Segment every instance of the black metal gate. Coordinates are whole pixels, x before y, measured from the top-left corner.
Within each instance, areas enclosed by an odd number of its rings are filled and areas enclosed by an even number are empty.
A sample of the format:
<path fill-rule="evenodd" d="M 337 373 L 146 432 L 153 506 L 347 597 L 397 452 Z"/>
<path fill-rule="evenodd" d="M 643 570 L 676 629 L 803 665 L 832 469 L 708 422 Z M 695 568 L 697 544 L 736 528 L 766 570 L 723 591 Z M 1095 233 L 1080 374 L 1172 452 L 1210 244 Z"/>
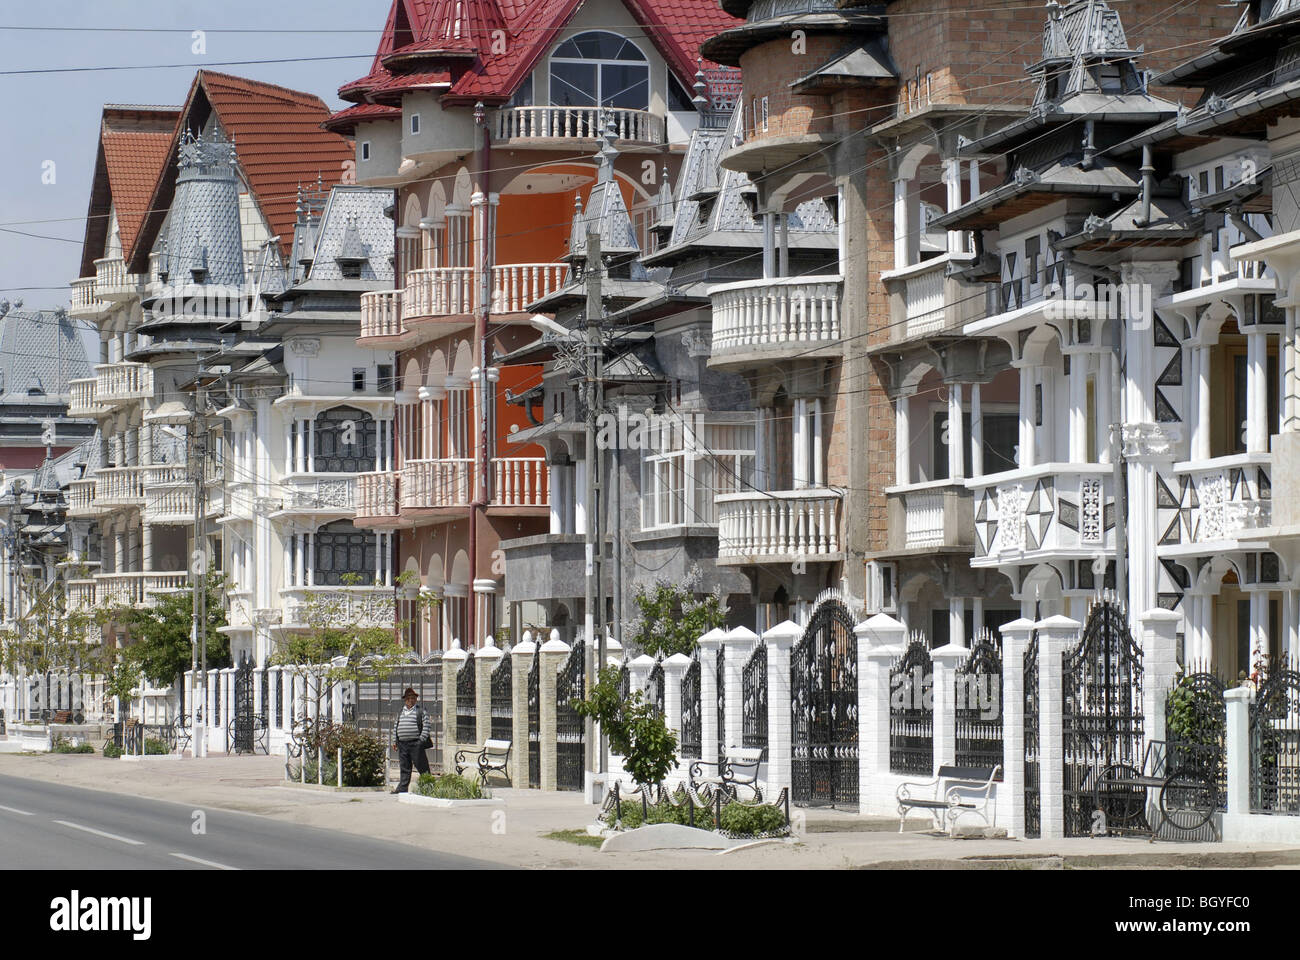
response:
<path fill-rule="evenodd" d="M 858 800 L 858 703 L 856 645 L 852 617 L 842 603 L 829 599 L 815 609 L 804 635 L 792 650 L 791 669 L 792 719 L 792 797 L 798 805 L 845 805 L 856 807 Z"/>
<path fill-rule="evenodd" d="M 760 643 L 744 666 L 742 674 L 742 746 L 749 748 L 761 748 L 763 752 L 762 759 L 766 760 L 766 751 L 768 740 L 768 715 L 767 652 L 766 644 Z"/>
<path fill-rule="evenodd" d="M 725 695 L 726 691 L 725 674 L 725 646 L 719 645 L 717 651 L 715 661 L 716 732 L 716 757 L 720 763 L 725 761 L 727 749 L 725 727 Z"/>
<path fill-rule="evenodd" d="M 457 673 L 456 686 L 456 736 L 458 745 L 477 744 L 477 727 L 476 673 L 474 653 L 470 652 Z"/>
<path fill-rule="evenodd" d="M 1275 667 L 1260 686 L 1256 700 L 1250 707 L 1250 805 L 1252 813 L 1281 814 L 1300 814 L 1300 665 L 1290 663 L 1282 667 Z"/>
<path fill-rule="evenodd" d="M 1168 770 L 1192 768 L 1200 775 L 1216 784 L 1216 805 L 1221 808 L 1226 805 L 1226 721 L 1225 682 L 1216 674 L 1206 669 L 1181 675 L 1168 695 L 1166 702 L 1166 735 L 1169 742 Z"/>
<path fill-rule="evenodd" d="M 540 644 L 536 644 L 533 660 L 527 679 L 528 729 L 528 768 L 529 788 L 541 788 L 540 739 Z"/>
<path fill-rule="evenodd" d="M 379 674 L 363 672 L 358 685 L 355 726 L 359 729 L 378 737 L 385 743 L 392 743 L 393 726 L 403 707 L 402 693 L 408 688 L 416 690 L 418 704 L 423 707 L 429 720 L 432 745 L 429 755 L 430 764 L 441 770 L 444 753 L 443 666 L 440 652 L 436 652 L 422 663 L 412 655 L 408 662 L 380 669 Z"/>
<path fill-rule="evenodd" d="M 650 672 L 645 695 L 646 702 L 653 706 L 660 715 L 664 715 L 665 687 L 665 677 L 661 656 L 656 661 Z"/>
<path fill-rule="evenodd" d="M 572 700 L 585 698 L 585 642 L 579 638 L 574 644 L 556 679 L 557 790 L 582 790 L 584 777 L 584 721 L 572 704 Z"/>
<path fill-rule="evenodd" d="M 681 753 L 683 758 L 700 758 L 702 749 L 701 666 L 697 650 L 683 675 L 681 691 L 682 702 L 681 739 Z"/>
<path fill-rule="evenodd" d="M 959 766 L 1002 766 L 999 779 L 1005 774 L 1003 725 L 1003 700 L 1002 691 L 1003 669 L 1001 653 L 991 634 L 984 634 L 972 649 L 968 658 L 955 673 L 955 740 L 954 763 Z"/>
<path fill-rule="evenodd" d="M 933 669 L 929 642 L 922 634 L 915 634 L 903 654 L 892 666 L 890 672 L 890 771 L 896 774 L 913 774 L 929 778 L 934 772 L 933 725 Z"/>
<path fill-rule="evenodd" d="M 1023 657 L 1023 701 L 1024 775 L 1024 803 L 1025 815 L 1024 834 L 1026 838 L 1038 838 L 1041 834 L 1041 807 L 1039 745 L 1040 723 L 1039 666 L 1039 638 L 1036 629 L 1032 634 Z"/>
<path fill-rule="evenodd" d="M 503 740 L 513 740 L 512 656 L 507 652 L 499 658 L 499 662 L 491 675 L 491 724 L 490 735 L 492 739 Z"/>
<path fill-rule="evenodd" d="M 1144 731 L 1142 693 L 1143 677 L 1142 654 L 1130 633 L 1124 609 L 1110 598 L 1093 606 L 1078 645 L 1063 655 L 1063 738 L 1064 830 L 1066 836 L 1088 836 L 1092 833 L 1097 779 L 1109 765 L 1122 764 L 1140 772 L 1143 763 Z M 1129 815 L 1107 816 L 1107 822 L 1122 823 Z M 1129 804 L 1132 798 L 1117 795 L 1114 804 Z"/>
<path fill-rule="evenodd" d="M 231 721 L 232 747 L 236 754 L 254 752 L 255 732 L 255 679 L 252 661 L 245 655 L 235 674 L 234 691 L 234 716 Z"/>

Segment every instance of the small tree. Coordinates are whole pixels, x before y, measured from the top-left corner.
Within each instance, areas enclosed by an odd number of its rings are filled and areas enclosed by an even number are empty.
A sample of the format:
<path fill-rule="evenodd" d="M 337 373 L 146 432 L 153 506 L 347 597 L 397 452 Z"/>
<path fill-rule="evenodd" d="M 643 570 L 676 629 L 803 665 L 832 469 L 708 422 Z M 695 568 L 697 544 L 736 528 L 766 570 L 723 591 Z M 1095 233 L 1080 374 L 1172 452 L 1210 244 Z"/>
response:
<path fill-rule="evenodd" d="M 97 665 L 90 640 L 97 619 L 92 612 L 69 605 L 65 580 L 59 578 L 45 584 L 24 570 L 21 574 L 23 595 L 29 599 L 15 621 L 16 628 L 0 632 L 0 663 L 10 675 L 42 676 L 44 680 L 43 703 L 48 708 L 50 703 L 52 676 L 58 673 L 96 672 Z"/>
<path fill-rule="evenodd" d="M 611 749 L 624 757 L 624 766 L 637 784 L 646 787 L 660 785 L 676 763 L 677 737 L 667 726 L 664 716 L 651 704 L 646 703 L 640 691 L 635 691 L 625 700 L 619 695 L 620 672 L 617 668 L 607 667 L 600 670 L 586 701 L 574 700 L 573 707 L 580 715 L 590 717 L 599 724 L 608 737 Z"/>
<path fill-rule="evenodd" d="M 660 581 L 650 589 L 640 588 L 633 598 L 640 615 L 635 631 L 630 638 L 631 644 L 651 656 L 662 654 L 666 657 L 679 653 L 687 655 L 692 653 L 700 636 L 726 623 L 726 610 L 719 596 L 712 594 L 697 596 L 688 589 L 668 581 Z"/>

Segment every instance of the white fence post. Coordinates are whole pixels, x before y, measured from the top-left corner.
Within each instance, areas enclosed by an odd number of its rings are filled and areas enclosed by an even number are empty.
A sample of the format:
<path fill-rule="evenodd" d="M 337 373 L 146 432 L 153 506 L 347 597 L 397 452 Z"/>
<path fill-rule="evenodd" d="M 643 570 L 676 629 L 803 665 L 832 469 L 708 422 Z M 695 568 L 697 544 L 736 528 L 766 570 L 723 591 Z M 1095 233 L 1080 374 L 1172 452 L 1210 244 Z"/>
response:
<path fill-rule="evenodd" d="M 743 671 L 758 642 L 758 636 L 752 631 L 742 626 L 731 630 L 724 641 L 725 656 L 724 665 L 725 697 L 723 743 L 728 748 L 743 746 Z"/>
<path fill-rule="evenodd" d="M 1147 741 L 1166 740 L 1166 700 L 1178 670 L 1176 654 L 1176 628 L 1182 617 L 1172 611 L 1161 609 L 1152 609 L 1141 615 L 1143 666 L 1143 706 Z"/>
<path fill-rule="evenodd" d="M 878 614 L 855 626 L 854 632 L 857 640 L 859 731 L 859 813 L 878 812 L 893 800 L 892 796 L 882 796 L 881 805 L 872 805 L 872 782 L 889 774 L 890 762 L 889 728 L 890 710 L 890 668 L 892 663 L 906 651 L 907 627 L 902 622 L 885 614 Z"/>
<path fill-rule="evenodd" d="M 1064 616 L 1053 616 L 1037 623 L 1039 638 L 1040 742 L 1039 760 L 1041 795 L 1041 838 L 1046 839 L 1064 838 L 1064 791 L 1063 692 L 1063 653 L 1078 641 L 1080 623 Z"/>
<path fill-rule="evenodd" d="M 629 674 L 629 686 L 631 692 L 645 691 L 651 671 L 655 664 L 655 659 L 646 654 L 642 654 L 627 663 Z"/>
<path fill-rule="evenodd" d="M 1034 626 L 1034 622 L 1023 617 L 1002 626 L 1002 682 L 1004 765 L 1003 782 L 998 789 L 1009 794 L 1011 835 L 1023 839 L 1025 828 L 1025 788 L 1024 743 L 1026 735 L 1024 709 L 1024 657 Z"/>
<path fill-rule="evenodd" d="M 1250 811 L 1249 782 L 1250 757 L 1249 742 L 1249 708 L 1254 699 L 1255 691 L 1248 685 L 1225 690 L 1226 720 L 1225 757 L 1227 777 L 1227 815 L 1231 817 L 1248 815 Z"/>
<path fill-rule="evenodd" d="M 792 648 L 802 635 L 803 629 L 789 619 L 768 629 L 762 636 L 767 647 L 768 719 L 768 744 L 767 781 L 768 791 L 773 802 L 782 788 L 792 788 L 792 714 L 790 681 L 791 677 L 790 662 Z"/>
<path fill-rule="evenodd" d="M 932 735 L 933 741 L 932 757 L 934 772 L 936 776 L 940 765 L 955 763 L 955 732 L 956 688 L 955 680 L 957 668 L 969 657 L 970 649 L 955 643 L 950 643 L 932 651 L 933 691 Z"/>
<path fill-rule="evenodd" d="M 682 716 L 682 680 L 685 672 L 690 663 L 690 658 L 683 654 L 678 653 L 664 659 L 663 664 L 665 686 L 664 690 L 665 720 L 668 726 L 678 737 L 680 754 L 680 743 Z"/>
<path fill-rule="evenodd" d="M 724 760 L 717 755 L 718 732 L 717 725 L 717 657 L 727 633 L 720 629 L 714 628 L 699 638 L 701 677 L 700 689 L 701 709 L 701 760 L 707 763 L 717 763 Z"/>

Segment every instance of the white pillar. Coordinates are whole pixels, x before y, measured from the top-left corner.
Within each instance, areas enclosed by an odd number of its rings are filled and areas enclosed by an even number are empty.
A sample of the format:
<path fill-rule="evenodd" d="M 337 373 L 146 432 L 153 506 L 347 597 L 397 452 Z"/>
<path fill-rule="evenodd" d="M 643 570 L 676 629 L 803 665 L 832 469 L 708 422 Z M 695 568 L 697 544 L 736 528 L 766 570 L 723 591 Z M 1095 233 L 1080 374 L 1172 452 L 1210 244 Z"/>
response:
<path fill-rule="evenodd" d="M 1248 675 L 1253 674 L 1255 664 L 1260 662 L 1260 658 L 1269 652 L 1268 639 L 1268 594 L 1260 591 L 1249 592 L 1249 661 L 1246 667 Z"/>
<path fill-rule="evenodd" d="M 964 435 L 964 417 L 962 405 L 962 394 L 963 388 L 961 383 L 953 383 L 949 385 L 948 410 L 948 477 L 954 480 L 963 478 L 965 472 L 964 467 L 965 442 Z"/>
<path fill-rule="evenodd" d="M 1300 371 L 1297 371 L 1297 352 L 1296 348 L 1297 332 L 1296 307 L 1285 307 L 1285 330 L 1282 348 L 1279 352 L 1282 365 L 1281 387 L 1283 399 L 1281 422 L 1281 431 L 1294 431 L 1300 429 L 1300 423 L 1296 423 L 1300 415 Z"/>
<path fill-rule="evenodd" d="M 859 673 L 858 696 L 859 726 L 859 813 L 883 813 L 892 805 L 893 795 L 888 779 L 890 758 L 889 729 L 890 687 L 890 665 L 906 650 L 907 628 L 904 623 L 885 614 L 878 614 L 855 626 Z"/>
<path fill-rule="evenodd" d="M 962 182 L 961 160 L 955 157 L 944 159 L 943 164 L 943 178 L 946 188 L 946 212 L 951 213 L 962 205 Z M 950 229 L 947 233 L 947 249 L 949 253 L 963 252 L 965 236 L 963 231 Z"/>
<path fill-rule="evenodd" d="M 1300 591 L 1290 589 L 1284 591 L 1282 597 L 1282 614 L 1283 634 L 1280 645 L 1280 652 L 1283 658 L 1295 658 L 1300 652 Z"/>
<path fill-rule="evenodd" d="M 1247 452 L 1268 452 L 1267 383 L 1267 344 L 1265 331 L 1258 324 L 1247 331 L 1247 410 L 1246 443 Z"/>
<path fill-rule="evenodd" d="M 777 275 L 776 270 L 776 249 L 775 214 L 768 212 L 762 213 L 763 221 L 763 233 L 762 262 L 764 278 L 773 278 Z"/>
<path fill-rule="evenodd" d="M 1034 384 L 1036 368 L 1021 360 L 1015 364 L 1018 368 L 1020 378 L 1019 383 L 1019 458 L 1018 467 L 1027 468 L 1035 465 L 1034 447 L 1035 429 L 1035 419 Z"/>
<path fill-rule="evenodd" d="M 774 800 L 782 788 L 792 788 L 792 737 L 791 672 L 790 665 L 792 648 L 802 635 L 802 628 L 787 619 L 764 632 L 763 640 L 767 647 L 768 717 L 768 755 L 766 776 L 768 792 Z"/>
<path fill-rule="evenodd" d="M 682 716 L 681 684 L 684 673 L 690 664 L 690 658 L 679 653 L 666 658 L 663 662 L 665 689 L 664 698 L 665 721 L 670 729 L 679 736 L 679 748 Z"/>
<path fill-rule="evenodd" d="M 1080 626 L 1078 622 L 1062 616 L 1053 616 L 1037 623 L 1040 644 L 1039 653 L 1040 728 L 1039 749 L 1041 832 L 1042 839 L 1060 839 L 1064 837 L 1064 798 L 1063 685 L 1063 654 L 1077 639 Z"/>
<path fill-rule="evenodd" d="M 949 601 L 949 644 L 965 645 L 965 597 L 952 597 Z"/>
<path fill-rule="evenodd" d="M 981 384 L 976 382 L 971 384 L 971 395 L 970 399 L 971 415 L 971 450 L 970 477 L 977 478 L 984 476 L 984 464 L 983 460 L 984 450 L 981 390 Z"/>
<path fill-rule="evenodd" d="M 1254 690 L 1248 685 L 1226 689 L 1224 695 L 1226 710 L 1225 758 L 1227 778 L 1227 813 L 1229 817 L 1249 814 L 1250 808 L 1249 778 L 1250 760 L 1249 708 L 1254 699 Z"/>
<path fill-rule="evenodd" d="M 971 201 L 978 199 L 981 194 L 979 159 L 972 159 L 969 164 L 970 196 Z"/>
<path fill-rule="evenodd" d="M 895 439 L 896 469 L 896 483 L 901 485 L 910 484 L 910 425 L 909 421 L 910 405 L 910 396 L 905 394 L 896 397 L 896 435 Z"/>
<path fill-rule="evenodd" d="M 1145 719 L 1145 735 L 1148 740 L 1166 740 L 1166 699 L 1179 669 L 1176 654 L 1176 630 L 1181 617 L 1175 612 L 1158 608 L 1149 610 L 1140 617 L 1143 659 L 1143 708 Z"/>
<path fill-rule="evenodd" d="M 742 625 L 730 631 L 722 645 L 725 650 L 724 671 L 725 689 L 724 693 L 725 703 L 723 741 L 727 747 L 739 747 L 743 745 L 743 671 L 758 643 L 758 635 Z"/>
<path fill-rule="evenodd" d="M 724 759 L 718 756 L 717 693 L 717 680 L 716 671 L 718 654 L 727 632 L 715 628 L 701 637 L 699 641 L 701 716 L 701 760 L 716 763 Z"/>
<path fill-rule="evenodd" d="M 796 489 L 807 487 L 810 479 L 808 450 L 809 446 L 807 409 L 808 403 L 806 399 L 795 398 L 792 405 L 794 461 L 793 466 L 793 482 Z"/>
<path fill-rule="evenodd" d="M 1003 788 L 1010 798 L 1010 833 L 1018 838 L 1023 838 L 1025 830 L 1025 802 L 1024 739 L 1026 734 L 1024 716 L 1024 654 L 1034 627 L 1033 621 L 1021 618 L 1005 624 L 1000 628 L 1003 640 L 1002 664 L 1004 760 Z"/>
<path fill-rule="evenodd" d="M 910 236 L 917 227 L 911 221 L 912 205 L 909 198 L 909 181 L 902 179 L 894 180 L 894 253 L 895 269 L 900 269 L 909 265 Z"/>
<path fill-rule="evenodd" d="M 933 675 L 933 752 L 933 770 L 936 775 L 940 766 L 952 764 L 955 760 L 955 709 L 955 682 L 956 670 L 969 655 L 969 651 L 959 639 L 932 651 Z"/>

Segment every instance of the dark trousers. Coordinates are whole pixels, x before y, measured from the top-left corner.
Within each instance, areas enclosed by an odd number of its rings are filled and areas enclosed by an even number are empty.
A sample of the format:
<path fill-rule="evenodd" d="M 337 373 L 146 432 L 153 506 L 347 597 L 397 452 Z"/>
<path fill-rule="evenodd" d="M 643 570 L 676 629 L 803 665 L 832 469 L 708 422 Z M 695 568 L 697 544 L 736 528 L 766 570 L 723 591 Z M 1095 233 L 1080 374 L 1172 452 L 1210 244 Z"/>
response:
<path fill-rule="evenodd" d="M 426 752 L 421 747 L 421 739 L 398 741 L 398 748 L 400 767 L 400 778 L 396 789 L 399 793 L 408 791 L 412 772 L 412 761 L 419 773 L 430 773 Z"/>

